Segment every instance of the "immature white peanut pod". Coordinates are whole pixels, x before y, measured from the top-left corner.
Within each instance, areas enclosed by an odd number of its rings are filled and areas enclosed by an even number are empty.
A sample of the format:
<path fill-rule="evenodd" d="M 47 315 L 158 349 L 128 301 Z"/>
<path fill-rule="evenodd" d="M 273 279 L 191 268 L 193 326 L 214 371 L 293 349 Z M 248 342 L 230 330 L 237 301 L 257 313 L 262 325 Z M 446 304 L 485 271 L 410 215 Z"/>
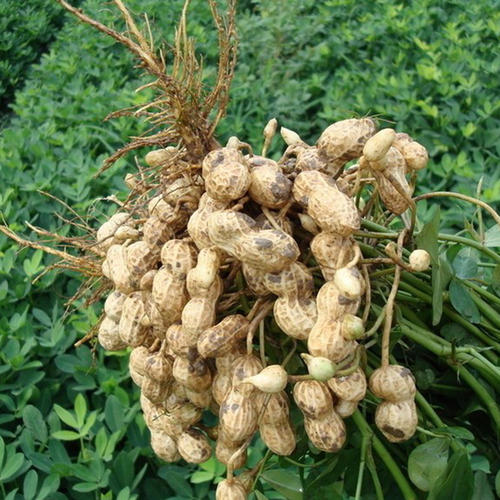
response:
<path fill-rule="evenodd" d="M 363 148 L 363 156 L 369 161 L 377 161 L 383 158 L 391 146 L 396 136 L 394 129 L 387 128 L 378 132 L 367 140 Z"/>
<path fill-rule="evenodd" d="M 270 365 L 265 368 L 258 374 L 244 379 L 241 383 L 249 383 L 261 391 L 268 393 L 277 393 L 282 391 L 286 387 L 288 379 L 288 373 L 279 365 Z"/>
<path fill-rule="evenodd" d="M 342 336 L 347 340 L 355 340 L 360 338 L 364 336 L 365 332 L 364 325 L 362 319 L 352 314 L 346 314 L 342 319 Z"/>
<path fill-rule="evenodd" d="M 298 134 L 290 129 L 281 126 L 280 133 L 283 139 L 287 145 L 301 144 L 305 144 Z"/>
<path fill-rule="evenodd" d="M 322 382 L 327 380 L 334 376 L 337 369 L 337 365 L 327 358 L 322 357 L 318 356 L 319 357 L 312 356 L 306 353 L 302 353 L 301 356 L 306 363 L 309 373 L 314 379 Z"/>
<path fill-rule="evenodd" d="M 431 260 L 430 254 L 426 251 L 422 249 L 417 249 L 412 252 L 409 257 L 409 263 L 413 270 L 418 272 L 422 272 L 427 270 L 430 266 Z"/>
<path fill-rule="evenodd" d="M 354 267 L 344 267 L 336 271 L 334 279 L 334 283 L 338 288 L 341 294 L 350 299 L 354 299 L 358 298 L 362 295 L 364 287 L 363 279 L 358 269 Z"/>

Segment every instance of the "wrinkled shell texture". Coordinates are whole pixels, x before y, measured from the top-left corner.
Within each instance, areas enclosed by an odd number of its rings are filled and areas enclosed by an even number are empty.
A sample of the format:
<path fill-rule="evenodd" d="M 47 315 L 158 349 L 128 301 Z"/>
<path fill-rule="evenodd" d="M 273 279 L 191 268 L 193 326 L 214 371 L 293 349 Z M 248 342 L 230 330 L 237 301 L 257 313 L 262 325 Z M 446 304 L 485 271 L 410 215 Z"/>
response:
<path fill-rule="evenodd" d="M 256 432 L 273 453 L 286 456 L 294 452 L 297 437 L 290 410 L 291 403 L 300 409 L 308 438 L 318 449 L 331 453 L 339 452 L 347 437 L 343 419 L 353 414 L 367 391 L 366 373 L 355 363 L 359 342 L 342 331 L 343 318 L 351 314 L 363 335 L 363 321 L 357 316 L 367 288 L 360 264 L 361 250 L 354 238 L 362 225 L 348 163 L 356 159 L 362 176 L 375 186 L 386 209 L 398 215 L 406 211 L 412 193 L 406 176 L 426 166 L 428 155 L 424 147 L 407 135 L 387 128 L 377 133 L 372 118 L 337 121 L 325 129 L 314 146 L 306 145 L 294 132 L 284 129 L 284 136 L 293 139 L 279 162 L 243 151 L 251 149 L 234 137 L 195 163 L 174 146 L 149 152 L 144 162 L 162 172 L 162 181 L 137 211 L 128 211 L 126 204 L 96 231 L 96 250 L 102 253 L 102 272 L 112 286 L 98 330 L 98 343 L 108 351 L 130 348 L 129 375 L 141 391 L 141 405 L 154 452 L 161 460 L 201 463 L 209 459 L 214 448 L 217 459 L 237 470 L 245 465 L 249 443 Z M 376 411 L 375 423 L 388 440 L 397 442 L 411 438 L 417 425 L 414 378 L 408 369 L 397 365 L 376 369 L 368 382 L 371 393 L 382 400 Z M 335 367 L 352 368 L 346 375 L 296 381 L 280 366 L 284 359 L 270 359 L 270 352 L 279 352 L 280 345 L 290 349 L 292 342 Z M 247 491 L 237 476 L 218 483 L 216 499 L 247 499 Z M 217 427 L 206 427 L 203 415 L 209 409 L 218 419 Z M 132 191 L 139 183 L 136 176 L 128 173 L 126 182 Z M 250 473 L 245 485 L 254 482 Z"/>

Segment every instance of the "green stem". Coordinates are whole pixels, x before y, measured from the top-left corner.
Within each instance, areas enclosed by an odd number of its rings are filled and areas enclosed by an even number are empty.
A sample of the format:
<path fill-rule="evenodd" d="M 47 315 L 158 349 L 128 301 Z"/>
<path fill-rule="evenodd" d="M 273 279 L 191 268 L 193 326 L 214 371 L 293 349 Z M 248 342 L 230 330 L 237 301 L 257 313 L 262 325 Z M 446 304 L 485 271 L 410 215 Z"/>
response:
<path fill-rule="evenodd" d="M 384 500 L 384 495 L 381 483 L 378 474 L 373 456 L 371 443 L 370 441 L 367 451 L 366 459 L 367 467 L 370 472 L 374 486 L 377 500 Z"/>
<path fill-rule="evenodd" d="M 383 444 L 373 433 L 370 426 L 358 409 L 352 416 L 353 420 L 363 435 L 371 435 L 373 446 L 377 454 L 389 470 L 394 479 L 398 485 L 403 496 L 407 500 L 416 500 L 417 497 L 411 486 L 390 454 Z"/>
<path fill-rule="evenodd" d="M 362 434 L 362 439 L 360 451 L 360 462 L 357 481 L 355 496 L 355 500 L 361 500 L 361 494 L 363 482 L 364 473 L 366 462 L 367 446 L 368 448 L 369 436 L 366 434 Z"/>
<path fill-rule="evenodd" d="M 470 294 L 474 302 L 481 312 L 487 319 L 491 321 L 493 325 L 500 325 L 500 314 L 493 308 L 487 303 L 480 298 L 476 293 L 472 292 Z M 471 283 L 465 281 L 463 282 L 470 286 Z"/>
<path fill-rule="evenodd" d="M 314 468 L 322 465 L 326 462 L 332 458 L 329 456 L 318 462 L 310 464 L 302 464 L 290 458 L 285 456 L 286 457 L 283 457 L 286 461 L 298 467 L 303 468 Z"/>
<path fill-rule="evenodd" d="M 455 365 L 450 362 L 447 363 L 457 370 L 459 374 L 472 389 L 487 408 L 495 423 L 496 427 L 497 437 L 500 435 L 500 409 L 484 386 L 463 366 Z"/>
<path fill-rule="evenodd" d="M 438 239 L 444 241 L 451 241 L 457 243 L 463 244 L 469 246 L 478 250 L 486 255 L 496 262 L 500 264 L 500 255 L 491 250 L 484 246 L 480 243 L 471 239 L 457 236 L 439 233 L 438 235 Z"/>

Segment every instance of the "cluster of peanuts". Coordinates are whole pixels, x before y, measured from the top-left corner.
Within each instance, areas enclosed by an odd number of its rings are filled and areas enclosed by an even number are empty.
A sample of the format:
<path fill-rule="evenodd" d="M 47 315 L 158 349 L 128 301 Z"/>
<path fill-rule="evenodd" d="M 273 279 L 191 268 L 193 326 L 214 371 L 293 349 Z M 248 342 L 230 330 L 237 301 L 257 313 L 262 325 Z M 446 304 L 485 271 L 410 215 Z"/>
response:
<path fill-rule="evenodd" d="M 115 288 L 106 301 L 97 339 L 109 351 L 131 348 L 129 365 L 131 377 L 141 390 L 141 404 L 154 452 L 165 461 L 205 462 L 213 453 L 228 469 L 228 478 L 218 485 L 217 499 L 245 499 L 253 482 L 249 471 L 233 476 L 233 471 L 245 466 L 247 449 L 257 431 L 272 453 L 287 456 L 296 448 L 296 436 L 290 417 L 290 401 L 286 386 L 294 386 L 291 395 L 303 415 L 306 434 L 317 449 L 327 452 L 338 452 L 347 440 L 344 420 L 355 412 L 367 389 L 366 375 L 359 361 L 365 322 L 356 315 L 368 286 L 358 264 L 363 256 L 354 236 L 360 230 L 361 216 L 355 200 L 361 184 L 372 183 L 387 210 L 400 215 L 411 205 L 412 187 L 406 177 L 425 166 L 428 157 L 425 148 L 406 135 L 387 128 L 377 133 L 375 123 L 370 118 L 342 120 L 326 128 L 314 147 L 305 143 L 296 133 L 282 127 L 281 134 L 288 147 L 278 162 L 264 156 L 277 127 L 276 120 L 271 120 L 264 130 L 265 144 L 262 156 L 253 154 L 251 147 L 232 136 L 226 146 L 209 152 L 200 164 L 177 170 L 169 165 L 169 177 L 139 215 L 122 209 L 97 230 L 96 244 L 105 257 L 101 270 Z M 376 425 L 391 442 L 410 439 L 417 426 L 414 379 L 407 368 L 389 365 L 376 370 L 369 381 L 372 393 L 383 400 L 376 411 Z M 271 334 L 265 331 L 264 320 L 270 317 L 301 353 L 309 374 L 287 374 L 285 358 L 281 364 L 267 365 L 265 345 Z M 147 153 L 146 164 L 161 168 L 180 152 L 172 147 Z M 203 412 L 210 411 L 219 418 L 217 426 L 206 426 Z M 132 191 L 139 189 L 137 179 L 129 174 L 125 180 Z M 250 307 L 245 311 L 237 304 L 242 294 Z M 415 270 L 426 267 L 414 256 Z M 253 336 L 260 327 L 259 343 Z"/>

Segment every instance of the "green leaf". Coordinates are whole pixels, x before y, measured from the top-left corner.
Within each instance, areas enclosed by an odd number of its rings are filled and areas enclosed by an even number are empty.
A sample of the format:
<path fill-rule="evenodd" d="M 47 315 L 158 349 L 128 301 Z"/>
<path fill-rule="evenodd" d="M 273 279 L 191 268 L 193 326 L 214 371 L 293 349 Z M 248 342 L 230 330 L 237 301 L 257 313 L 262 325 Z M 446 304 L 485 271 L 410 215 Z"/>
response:
<path fill-rule="evenodd" d="M 77 421 L 73 414 L 64 408 L 56 404 L 54 404 L 54 409 L 57 415 L 60 419 L 63 422 L 67 425 L 76 429 L 80 429 Z"/>
<path fill-rule="evenodd" d="M 116 396 L 112 395 L 107 398 L 104 411 L 106 423 L 111 431 L 114 432 L 122 429 L 124 422 L 124 417 L 125 409 Z"/>
<path fill-rule="evenodd" d="M 411 480 L 421 491 L 429 492 L 436 481 L 446 469 L 448 460 L 449 444 L 448 440 L 439 438 L 434 438 L 416 447 L 410 454 L 408 461 L 408 472 Z"/>
<path fill-rule="evenodd" d="M 101 457 L 104 457 L 105 449 L 106 451 L 107 438 L 107 434 L 105 429 L 103 425 L 99 430 L 96 435 L 95 440 L 95 446 L 97 454 Z"/>
<path fill-rule="evenodd" d="M 500 470 L 498 470 L 496 475 L 495 478 L 495 491 L 497 496 L 500 497 Z"/>
<path fill-rule="evenodd" d="M 32 500 L 35 496 L 38 483 L 38 476 L 35 470 L 32 469 L 27 472 L 28 473 L 24 476 L 23 487 L 24 500 Z"/>
<path fill-rule="evenodd" d="M 32 405 L 26 405 L 23 411 L 23 421 L 25 426 L 32 435 L 34 439 L 36 439 L 42 443 L 46 442 L 48 438 L 48 433 L 46 424 L 42 414 L 38 409 Z"/>
<path fill-rule="evenodd" d="M 13 476 L 20 470 L 24 463 L 24 455 L 21 453 L 17 453 L 12 456 L 8 457 L 0 473 L 0 481 L 4 481 L 7 482 L 11 476 Z"/>
<path fill-rule="evenodd" d="M 474 472 L 479 471 L 481 471 L 487 474 L 491 474 L 491 469 L 489 460 L 483 455 L 478 455 L 475 454 L 470 457 L 471 467 Z"/>
<path fill-rule="evenodd" d="M 253 492 L 257 500 L 268 500 L 268 498 L 263 494 L 259 491 L 258 490 L 254 490 Z"/>
<path fill-rule="evenodd" d="M 473 493 L 472 500 L 495 500 L 495 497 L 491 488 L 488 481 L 487 474 L 482 471 L 477 471 L 474 476 L 474 489 Z"/>
<path fill-rule="evenodd" d="M 1 435 L 0 436 L 0 467 L 2 467 L 4 457 L 5 453 L 5 444 L 3 439 Z"/>
<path fill-rule="evenodd" d="M 128 500 L 130 497 L 130 489 L 129 487 L 125 487 L 119 492 L 116 498 L 116 500 Z"/>
<path fill-rule="evenodd" d="M 453 261 L 453 269 L 455 272 L 456 277 L 463 279 L 473 278 L 477 276 L 478 271 L 478 267 L 476 261 L 470 257 L 465 256 L 458 254 Z"/>
<path fill-rule="evenodd" d="M 93 491 L 99 488 L 99 484 L 98 483 L 84 482 L 79 482 L 81 483 L 77 483 L 72 487 L 75 491 L 84 493 Z"/>
<path fill-rule="evenodd" d="M 471 441 L 475 439 L 474 435 L 467 429 L 463 427 L 453 426 L 444 426 L 433 429 L 434 432 L 441 434 L 448 434 L 453 437 L 465 440 L 471 440 Z"/>
<path fill-rule="evenodd" d="M 488 229 L 485 233 L 484 245 L 487 247 L 500 247 L 500 225 L 496 224 L 495 225 Z"/>
<path fill-rule="evenodd" d="M 80 433 L 82 436 L 86 436 L 96 421 L 97 417 L 97 412 L 95 411 L 89 414 L 87 419 L 84 423 L 83 427 L 81 429 Z"/>
<path fill-rule="evenodd" d="M 46 477 L 38 494 L 36 500 L 44 500 L 48 496 L 53 493 L 54 493 L 58 490 L 60 482 L 60 478 L 57 474 L 53 473 Z"/>
<path fill-rule="evenodd" d="M 190 477 L 190 479 L 191 483 L 195 484 L 204 483 L 202 482 L 212 481 L 214 476 L 212 472 L 204 471 L 195 471 Z"/>
<path fill-rule="evenodd" d="M 460 450 L 452 455 L 447 468 L 443 474 L 435 483 L 429 493 L 427 500 L 468 500 L 472 497 L 473 489 L 473 475 L 466 450 Z"/>
<path fill-rule="evenodd" d="M 269 470 L 264 472 L 260 477 L 263 479 L 277 491 L 283 495 L 288 500 L 303 500 L 302 486 L 299 478 L 297 475 L 285 470 L 279 469 L 281 470 Z"/>
<path fill-rule="evenodd" d="M 80 393 L 76 396 L 74 405 L 75 409 L 76 418 L 78 425 L 79 430 L 83 425 L 87 411 L 87 404 L 83 395 Z"/>
<path fill-rule="evenodd" d="M 57 431 L 51 434 L 53 438 L 65 441 L 77 440 L 81 437 L 79 433 L 72 431 L 60 430 L 62 431 Z"/>
<path fill-rule="evenodd" d="M 455 279 L 453 279 L 450 284 L 449 291 L 450 300 L 453 306 L 459 314 L 472 323 L 480 323 L 481 315 L 468 290 L 462 283 Z"/>

